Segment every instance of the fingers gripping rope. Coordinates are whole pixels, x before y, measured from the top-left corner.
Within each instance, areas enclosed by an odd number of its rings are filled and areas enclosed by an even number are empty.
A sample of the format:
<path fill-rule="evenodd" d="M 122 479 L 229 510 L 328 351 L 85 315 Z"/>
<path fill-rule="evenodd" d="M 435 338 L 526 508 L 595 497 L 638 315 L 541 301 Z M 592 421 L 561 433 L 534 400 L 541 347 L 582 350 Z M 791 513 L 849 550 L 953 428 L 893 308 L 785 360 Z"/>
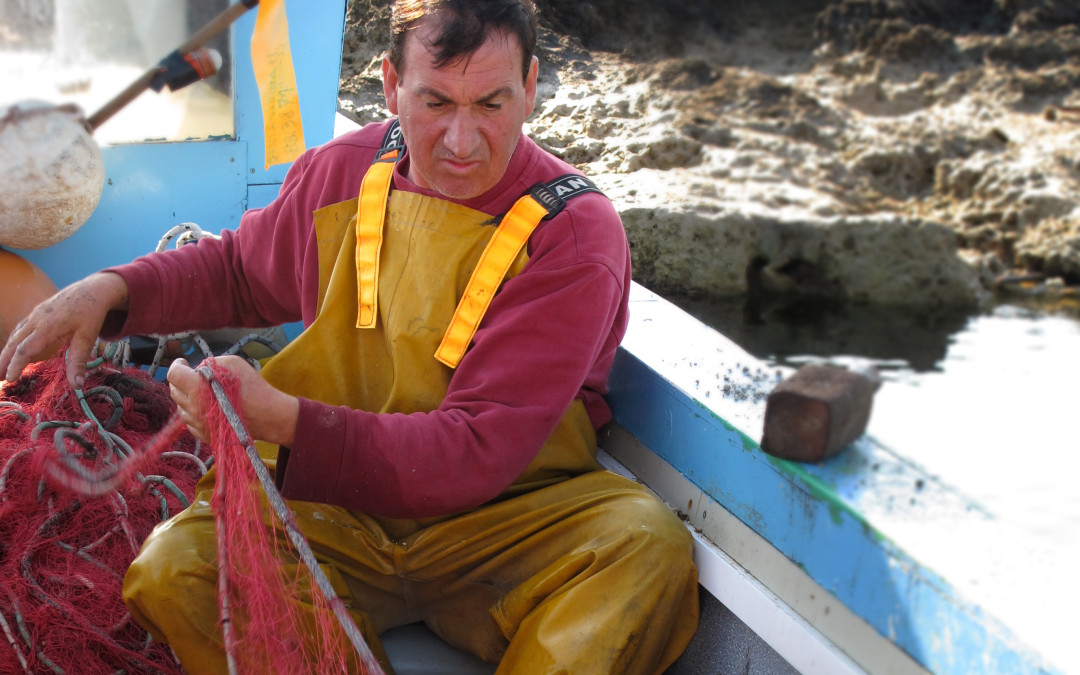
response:
<path fill-rule="evenodd" d="M 383 675 L 383 670 L 368 646 L 341 599 L 337 595 L 318 563 L 310 546 L 298 527 L 294 515 L 277 490 L 272 477 L 259 456 L 253 442 L 212 367 L 202 365 L 196 370 L 208 381 L 221 411 L 241 444 L 272 509 L 285 530 L 289 539 L 319 590 L 336 617 L 360 659 L 365 672 L 374 675 Z M 223 546 L 222 528 L 218 526 L 219 548 L 219 592 L 222 592 L 222 618 L 228 662 L 231 674 L 236 672 L 236 665 L 232 657 L 235 638 L 232 629 L 228 603 L 224 591 L 227 584 L 227 548 Z"/>

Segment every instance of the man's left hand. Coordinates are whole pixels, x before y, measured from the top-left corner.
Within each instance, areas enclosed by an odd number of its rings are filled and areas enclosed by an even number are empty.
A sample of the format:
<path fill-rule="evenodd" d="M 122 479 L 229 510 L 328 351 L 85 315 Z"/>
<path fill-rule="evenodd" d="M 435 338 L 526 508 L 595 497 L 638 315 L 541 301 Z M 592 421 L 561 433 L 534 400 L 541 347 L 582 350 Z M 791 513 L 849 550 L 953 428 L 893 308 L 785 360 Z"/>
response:
<path fill-rule="evenodd" d="M 264 380 L 246 360 L 238 356 L 229 355 L 215 358 L 216 363 L 231 372 L 239 381 L 240 401 L 233 402 L 240 412 L 252 438 L 287 446 L 293 442 L 299 409 L 299 400 L 275 388 Z M 194 436 L 204 442 L 209 442 L 205 420 L 205 411 L 201 402 L 200 389 L 210 384 L 183 359 L 176 359 L 171 363 L 167 376 L 171 395 L 178 408 L 182 420 Z"/>

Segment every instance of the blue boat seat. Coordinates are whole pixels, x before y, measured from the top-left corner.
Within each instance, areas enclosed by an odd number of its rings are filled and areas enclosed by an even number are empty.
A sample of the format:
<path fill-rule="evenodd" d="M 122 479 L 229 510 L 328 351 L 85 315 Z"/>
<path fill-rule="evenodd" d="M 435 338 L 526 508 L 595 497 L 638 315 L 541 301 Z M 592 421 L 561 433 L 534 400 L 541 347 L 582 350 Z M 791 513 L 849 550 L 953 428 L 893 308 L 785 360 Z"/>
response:
<path fill-rule="evenodd" d="M 490 675 L 496 671 L 496 665 L 485 662 L 466 652 L 457 649 L 444 642 L 422 623 L 414 623 L 386 631 L 380 638 L 395 671 L 396 675 Z"/>
<path fill-rule="evenodd" d="M 684 654 L 666 671 L 665 675 L 722 675 L 728 673 L 751 673 L 755 675 L 797 675 L 797 671 L 708 592 L 701 589 L 701 621 L 699 629 Z M 397 675 L 492 675 L 497 667 L 447 644 L 420 622 L 389 630 L 380 637 Z"/>

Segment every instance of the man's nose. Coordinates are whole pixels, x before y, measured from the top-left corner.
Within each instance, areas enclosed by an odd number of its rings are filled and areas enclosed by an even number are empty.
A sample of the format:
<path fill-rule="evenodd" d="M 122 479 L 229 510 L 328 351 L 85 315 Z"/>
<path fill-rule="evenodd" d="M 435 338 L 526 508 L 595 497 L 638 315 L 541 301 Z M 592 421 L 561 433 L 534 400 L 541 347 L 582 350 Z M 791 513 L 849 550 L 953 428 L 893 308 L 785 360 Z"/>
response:
<path fill-rule="evenodd" d="M 462 108 L 455 111 L 449 120 L 444 135 L 444 144 L 453 155 L 459 158 L 466 158 L 472 155 L 478 145 L 480 136 L 479 129 L 476 118 L 470 110 Z"/>

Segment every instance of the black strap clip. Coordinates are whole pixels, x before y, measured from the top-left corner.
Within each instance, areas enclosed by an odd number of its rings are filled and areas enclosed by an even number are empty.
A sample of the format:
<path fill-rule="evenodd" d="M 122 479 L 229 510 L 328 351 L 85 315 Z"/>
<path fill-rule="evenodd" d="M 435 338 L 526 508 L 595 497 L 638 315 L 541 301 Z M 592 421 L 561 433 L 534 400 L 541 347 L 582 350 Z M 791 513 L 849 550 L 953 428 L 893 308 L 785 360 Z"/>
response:
<path fill-rule="evenodd" d="M 391 123 L 384 135 L 382 146 L 375 156 L 373 163 L 384 162 L 395 162 L 401 159 L 404 154 L 406 148 L 399 121 L 396 117 Z M 396 155 L 391 157 L 386 156 L 395 150 L 398 151 Z"/>
<path fill-rule="evenodd" d="M 537 183 L 529 190 L 529 194 L 539 203 L 546 208 L 549 214 L 544 217 L 545 221 L 555 216 L 568 204 L 566 200 L 587 192 L 594 192 L 602 194 L 593 182 L 579 174 L 565 174 L 548 183 Z"/>
<path fill-rule="evenodd" d="M 537 202 L 546 209 L 548 213 L 543 219 L 545 220 L 553 218 L 556 215 L 566 206 L 566 201 L 557 195 L 552 190 L 547 184 L 540 182 L 530 188 L 529 195 Z"/>

